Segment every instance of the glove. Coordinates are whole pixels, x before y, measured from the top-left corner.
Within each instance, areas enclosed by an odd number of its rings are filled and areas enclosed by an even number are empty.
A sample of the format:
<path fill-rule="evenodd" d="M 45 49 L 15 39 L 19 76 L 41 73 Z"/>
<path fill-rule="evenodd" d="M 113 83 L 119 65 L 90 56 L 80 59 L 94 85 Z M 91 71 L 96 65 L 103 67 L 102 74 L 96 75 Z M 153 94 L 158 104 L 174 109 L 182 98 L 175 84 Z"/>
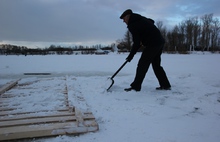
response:
<path fill-rule="evenodd" d="M 133 59 L 134 55 L 133 54 L 129 54 L 127 58 L 125 59 L 129 62 Z"/>

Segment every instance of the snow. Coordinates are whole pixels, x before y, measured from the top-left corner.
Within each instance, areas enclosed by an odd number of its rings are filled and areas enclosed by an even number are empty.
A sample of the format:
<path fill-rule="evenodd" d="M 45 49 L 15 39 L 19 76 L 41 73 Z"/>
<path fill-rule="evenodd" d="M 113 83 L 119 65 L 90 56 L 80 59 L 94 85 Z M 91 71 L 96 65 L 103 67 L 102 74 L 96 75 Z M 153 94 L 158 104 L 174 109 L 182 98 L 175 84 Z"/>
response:
<path fill-rule="evenodd" d="M 49 104 L 33 104 L 25 108 L 34 111 L 46 106 L 49 110 L 57 106 L 62 106 L 60 92 L 55 89 L 47 89 L 52 88 L 63 89 L 66 82 L 68 90 L 69 104 L 76 107 L 81 110 L 91 111 L 95 117 L 99 125 L 99 131 L 76 136 L 65 135 L 56 137 L 25 140 L 20 141 L 52 142 L 64 142 L 121 142 L 125 141 L 128 142 L 141 141 L 152 142 L 219 142 L 220 138 L 220 80 L 219 76 L 220 70 L 220 54 L 196 53 L 184 55 L 176 54 L 162 54 L 162 64 L 172 85 L 172 90 L 168 91 L 158 91 L 154 89 L 159 86 L 151 67 L 148 71 L 140 92 L 131 91 L 125 93 L 124 88 L 128 87 L 133 80 L 140 53 L 137 54 L 134 59 L 125 66 L 114 79 L 115 83 L 108 93 L 105 89 L 107 81 L 124 62 L 128 54 L 118 54 L 112 53 L 108 55 L 58 55 L 36 56 L 0 56 L 0 87 L 8 82 L 21 78 L 19 84 L 38 81 L 35 87 L 41 87 L 43 92 L 26 92 L 33 95 L 23 101 L 18 99 L 13 101 L 13 103 L 20 102 L 24 105 L 36 101 L 50 100 Z M 51 73 L 51 75 L 43 75 L 39 76 L 23 75 L 25 73 Z M 43 97 L 35 94 L 43 94 Z"/>

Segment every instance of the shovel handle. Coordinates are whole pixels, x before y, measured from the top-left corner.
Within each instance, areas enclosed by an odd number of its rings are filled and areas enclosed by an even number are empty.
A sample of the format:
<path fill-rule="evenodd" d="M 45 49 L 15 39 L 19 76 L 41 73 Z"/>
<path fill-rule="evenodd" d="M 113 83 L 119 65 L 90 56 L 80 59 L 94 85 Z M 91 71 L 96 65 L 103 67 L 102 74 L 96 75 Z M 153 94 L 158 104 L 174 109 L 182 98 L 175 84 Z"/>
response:
<path fill-rule="evenodd" d="M 115 73 L 111 78 L 112 79 L 116 76 L 121 69 L 125 66 L 128 61 L 126 60 L 121 66 Z"/>

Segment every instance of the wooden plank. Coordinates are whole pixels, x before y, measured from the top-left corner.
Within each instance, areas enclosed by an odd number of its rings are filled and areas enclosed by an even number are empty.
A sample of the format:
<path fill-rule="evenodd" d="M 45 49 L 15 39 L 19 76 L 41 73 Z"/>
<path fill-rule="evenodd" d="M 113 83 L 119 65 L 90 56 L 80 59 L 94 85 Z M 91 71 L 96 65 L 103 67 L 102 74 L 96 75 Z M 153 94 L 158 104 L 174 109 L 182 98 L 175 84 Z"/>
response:
<path fill-rule="evenodd" d="M 38 118 L 24 119 L 20 120 L 6 121 L 0 122 L 0 128 L 12 126 L 15 127 L 15 126 L 28 125 L 34 124 L 47 123 L 65 122 L 68 121 L 76 121 L 76 117 L 74 116 L 56 116 L 52 117 Z"/>
<path fill-rule="evenodd" d="M 84 114 L 83 117 L 84 122 L 86 120 L 95 119 L 95 117 L 91 114 L 93 113 L 88 113 L 90 114 Z"/>
<path fill-rule="evenodd" d="M 4 110 L 2 109 L 7 108 L 18 109 L 18 106 L 22 104 L 20 102 L 16 102 L 12 103 L 11 101 L 11 104 L 9 100 L 2 101 L 6 98 L 3 98 L 3 100 L 0 100 L 0 111 L 1 109 Z"/>
<path fill-rule="evenodd" d="M 0 98 L 0 104 L 10 104 L 10 100 L 6 100 L 6 98 Z"/>
<path fill-rule="evenodd" d="M 20 79 L 18 79 L 18 80 L 10 82 L 6 84 L 2 87 L 0 89 L 0 94 L 2 94 L 16 85 Z"/>
<path fill-rule="evenodd" d="M 75 116 L 75 113 L 73 112 L 69 112 L 65 111 L 67 112 L 63 111 L 65 112 L 50 112 L 42 115 L 41 113 L 41 115 L 31 114 L 25 114 L 17 115 L 11 116 L 13 115 L 2 117 L 0 118 L 0 122 L 13 121 L 17 120 L 30 119 L 39 119 L 49 117 L 57 117 L 62 116 L 60 117 L 71 116 Z M 88 112 L 84 113 L 84 114 L 82 118 L 84 120 L 88 120 L 95 119 L 95 118 L 91 112 Z"/>
<path fill-rule="evenodd" d="M 34 113 L 43 112 L 58 111 L 69 111 L 69 108 L 61 108 L 63 109 L 53 110 L 41 110 L 33 112 L 29 111 L 31 112 L 25 112 L 19 111 L 21 112 L 17 111 L 16 113 L 16 110 L 12 111 L 4 111 L 0 112 L 0 118 L 1 116 L 14 115 L 18 115 L 25 114 Z"/>
<path fill-rule="evenodd" d="M 65 111 L 61 112 L 52 112 L 46 113 L 42 115 L 41 113 L 41 115 L 37 115 L 37 113 L 24 114 L 18 115 L 8 116 L 2 117 L 0 118 L 0 122 L 3 121 L 14 120 L 29 119 L 36 118 L 49 117 L 64 116 L 74 116 L 75 114 L 76 113 Z"/>
<path fill-rule="evenodd" d="M 9 104 L 11 102 L 9 101 L 4 99 L 6 98 L 1 98 L 0 96 L 0 103 L 3 104 L 4 103 L 5 104 Z"/>
<path fill-rule="evenodd" d="M 18 95 L 9 94 L 3 93 L 1 96 L 1 98 L 12 98 Z"/>
<path fill-rule="evenodd" d="M 0 114 L 2 110 L 2 113 L 4 111 L 8 111 L 19 110 L 23 108 L 23 107 L 20 106 L 20 104 L 9 104 L 11 105 L 7 104 L 4 104 L 4 106 L 0 106 Z M 63 106 L 61 103 L 60 106 Z M 35 103 L 36 105 L 38 104 L 36 103 Z M 64 110 L 66 110 L 65 108 Z M 63 110 L 63 109 L 62 108 L 62 110 Z"/>
<path fill-rule="evenodd" d="M 16 109 L 17 108 L 10 108 L 4 107 L 0 107 L 0 111 L 12 111 Z"/>
<path fill-rule="evenodd" d="M 0 140 L 8 140 L 24 138 L 29 138 L 47 136 L 61 135 L 68 134 L 78 134 L 83 133 L 96 131 L 98 130 L 98 126 L 90 127 L 77 127 L 75 123 L 73 122 L 69 122 L 65 123 L 60 123 L 52 124 L 54 123 L 42 125 L 23 126 L 14 127 L 2 128 L 0 131 Z"/>
<path fill-rule="evenodd" d="M 1 105 L 0 103 L 0 108 L 13 108 L 13 109 L 18 107 L 20 104 L 16 103 L 12 104 L 13 103 L 9 104 L 11 103 L 2 103 Z"/>
<path fill-rule="evenodd" d="M 9 104 L 0 104 L 0 107 L 5 107 L 9 106 Z"/>
<path fill-rule="evenodd" d="M 19 97 L 17 98 L 22 97 L 30 96 L 30 94 L 11 94 L 3 93 L 0 98 L 7 98 L 12 99 L 10 98 Z M 28 88 L 23 88 L 26 89 Z"/>

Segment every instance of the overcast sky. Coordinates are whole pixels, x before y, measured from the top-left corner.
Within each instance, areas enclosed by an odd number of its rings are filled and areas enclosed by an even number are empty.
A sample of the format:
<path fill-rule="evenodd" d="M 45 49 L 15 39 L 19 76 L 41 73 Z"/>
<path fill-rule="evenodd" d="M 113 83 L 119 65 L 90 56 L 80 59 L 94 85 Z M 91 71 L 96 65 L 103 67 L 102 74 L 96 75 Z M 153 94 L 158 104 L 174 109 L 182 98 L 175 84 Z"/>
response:
<path fill-rule="evenodd" d="M 153 19 L 156 21 L 163 21 L 163 23 L 167 28 L 178 24 L 182 21 L 190 17 L 197 16 L 199 17 L 204 15 L 213 13 L 215 18 L 220 18 L 220 0 L 0 0 L 0 44 L 8 43 L 13 44 L 36 47 L 44 47 L 51 44 L 68 45 L 94 45 L 98 44 L 107 45 L 113 43 L 118 39 L 122 39 L 127 29 L 125 24 L 119 17 L 123 11 L 129 8 L 134 12 Z"/>

